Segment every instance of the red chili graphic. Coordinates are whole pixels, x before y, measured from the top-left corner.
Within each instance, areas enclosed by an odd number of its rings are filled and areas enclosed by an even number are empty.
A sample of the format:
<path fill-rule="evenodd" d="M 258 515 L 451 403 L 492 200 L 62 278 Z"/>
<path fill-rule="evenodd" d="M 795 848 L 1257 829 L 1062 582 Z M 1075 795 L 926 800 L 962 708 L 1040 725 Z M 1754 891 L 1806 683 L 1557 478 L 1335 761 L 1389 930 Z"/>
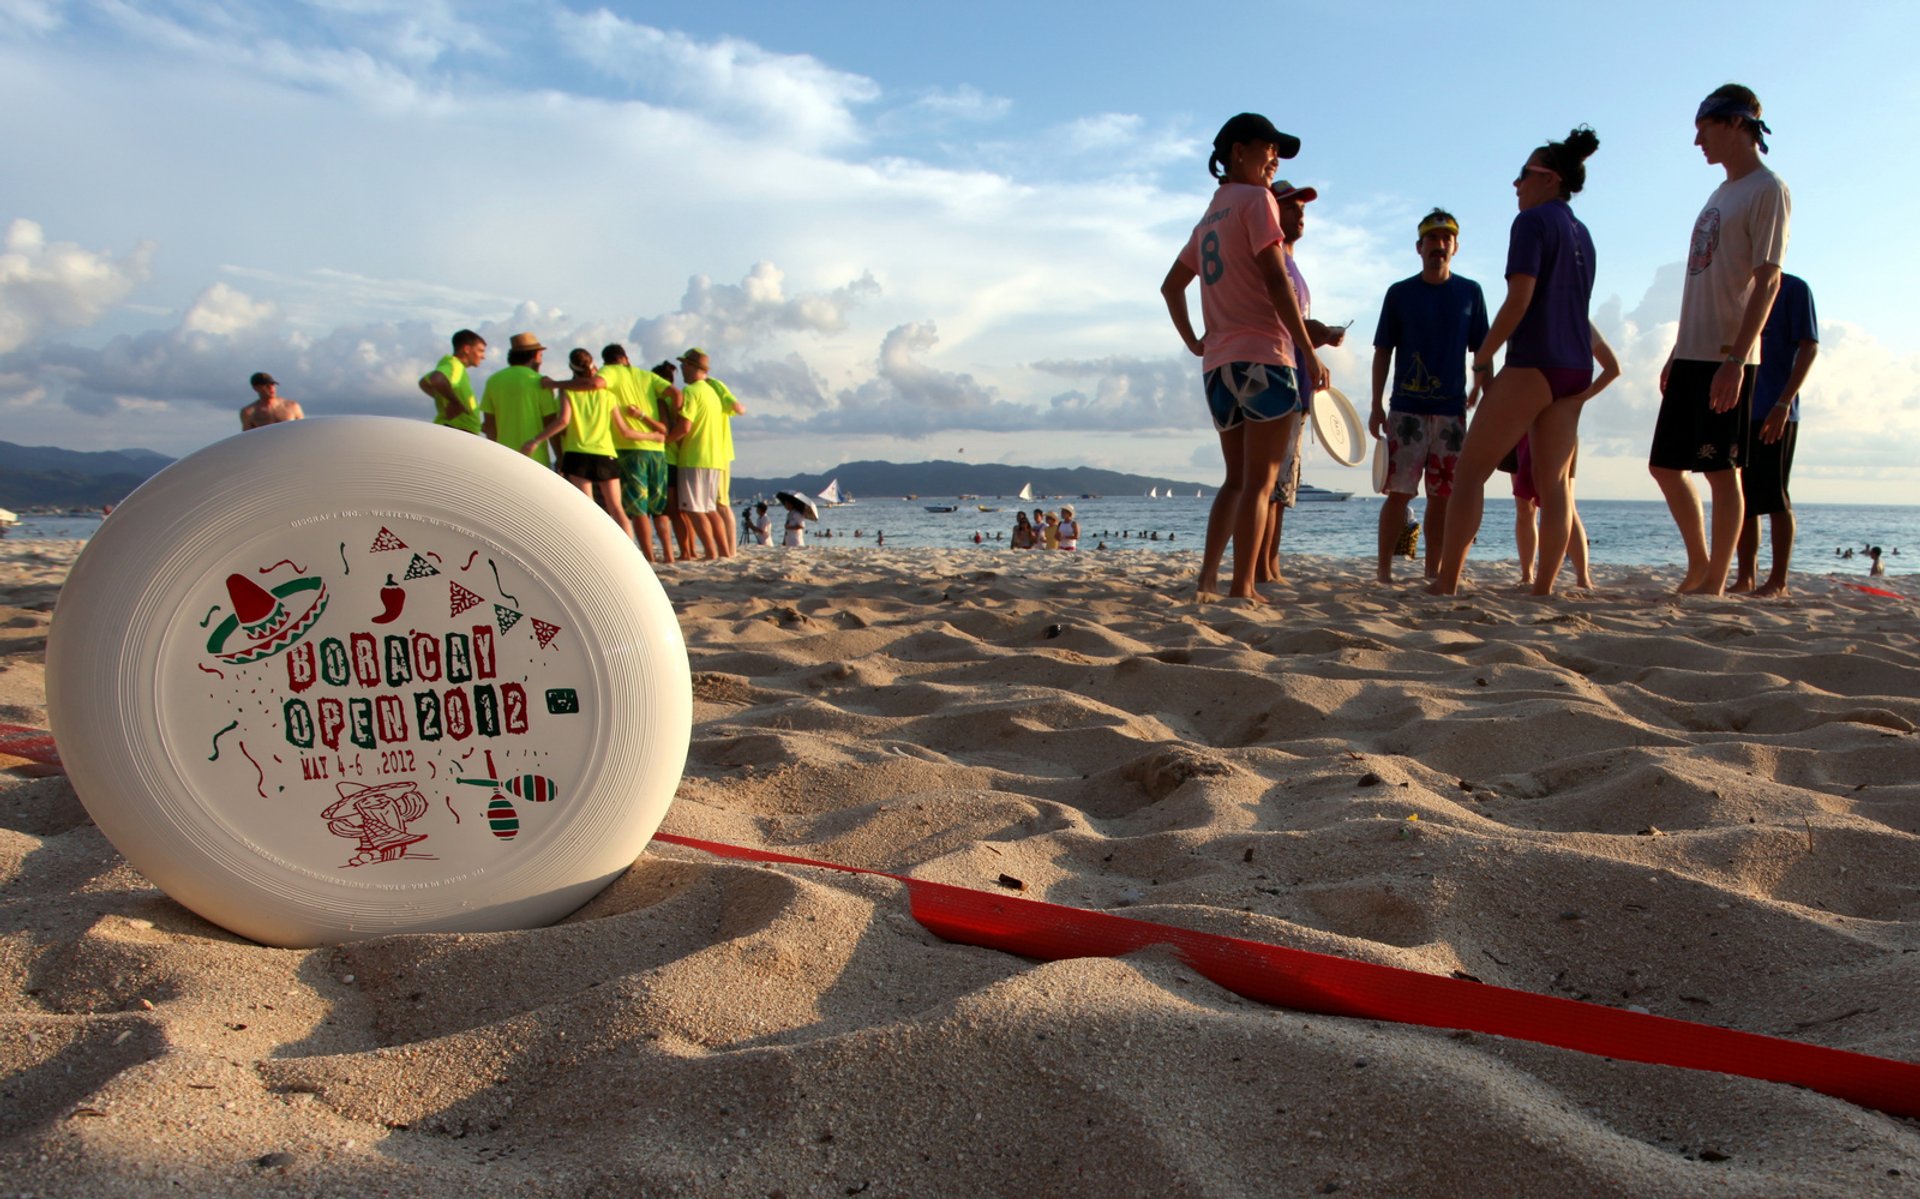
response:
<path fill-rule="evenodd" d="M 267 567 L 259 568 L 259 573 L 263 574 L 267 574 L 282 565 L 292 566 L 296 572 L 302 575 L 306 574 L 305 568 L 294 563 L 289 559 L 283 559 Z"/>
<path fill-rule="evenodd" d="M 218 669 L 209 667 L 203 664 L 197 663 L 198 668 L 205 672 L 215 674 L 224 680 L 224 673 Z"/>
<path fill-rule="evenodd" d="M 388 574 L 385 586 L 380 589 L 380 597 L 384 610 L 372 619 L 372 623 L 383 624 L 396 620 L 400 615 L 406 599 L 406 591 L 396 584 L 392 574 Z"/>
<path fill-rule="evenodd" d="M 477 557 L 479 552 L 476 548 L 472 553 L 467 563 L 462 568 L 463 571 L 470 569 L 474 561 Z"/>

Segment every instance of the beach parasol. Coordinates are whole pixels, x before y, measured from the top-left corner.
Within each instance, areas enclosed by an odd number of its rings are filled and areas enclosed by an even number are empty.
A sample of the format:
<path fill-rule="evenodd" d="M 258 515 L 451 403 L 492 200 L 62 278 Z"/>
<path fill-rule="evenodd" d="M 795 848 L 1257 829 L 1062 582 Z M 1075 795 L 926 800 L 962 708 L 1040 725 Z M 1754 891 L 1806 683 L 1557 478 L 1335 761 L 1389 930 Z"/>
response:
<path fill-rule="evenodd" d="M 776 493 L 777 500 L 786 508 L 800 513 L 810 520 L 816 521 L 820 519 L 818 509 L 812 501 L 803 495 L 788 491 L 780 491 Z"/>

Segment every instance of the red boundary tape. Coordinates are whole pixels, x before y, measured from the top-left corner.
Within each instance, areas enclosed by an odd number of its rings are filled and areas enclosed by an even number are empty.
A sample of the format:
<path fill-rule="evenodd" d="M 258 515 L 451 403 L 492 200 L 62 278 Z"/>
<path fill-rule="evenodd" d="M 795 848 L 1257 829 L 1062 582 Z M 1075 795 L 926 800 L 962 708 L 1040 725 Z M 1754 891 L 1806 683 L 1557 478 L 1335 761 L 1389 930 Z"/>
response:
<path fill-rule="evenodd" d="M 1631 1061 L 1707 1070 L 1800 1086 L 1895 1115 L 1920 1116 L 1920 1065 L 1707 1025 L 1408 970 L 821 861 L 657 832 L 657 840 L 725 857 L 877 875 L 905 884 L 915 919 L 944 939 L 1046 960 L 1123 955 L 1154 945 L 1171 945 L 1191 969 L 1230 991 L 1261 1002 L 1303 1011 L 1487 1033 Z"/>
<path fill-rule="evenodd" d="M 1799 1042 L 1209 933 L 769 851 L 657 832 L 654 840 L 729 858 L 873 875 L 904 884 L 915 919 L 943 939 L 1046 960 L 1125 955 L 1154 945 L 1170 945 L 1194 971 L 1232 992 L 1264 1003 L 1309 1012 L 1481 1032 L 1625 1060 L 1711 1071 L 1800 1086 L 1889 1114 L 1920 1118 L 1920 1065 Z M 0 723 L 0 752 L 58 766 L 60 758 L 50 735 L 40 730 Z"/>

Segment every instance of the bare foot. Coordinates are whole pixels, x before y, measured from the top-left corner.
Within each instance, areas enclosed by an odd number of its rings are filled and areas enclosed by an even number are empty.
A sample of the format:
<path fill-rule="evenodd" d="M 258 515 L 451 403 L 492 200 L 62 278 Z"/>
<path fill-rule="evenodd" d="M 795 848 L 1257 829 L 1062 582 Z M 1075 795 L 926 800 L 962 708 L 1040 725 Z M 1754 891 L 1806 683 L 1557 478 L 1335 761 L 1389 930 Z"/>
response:
<path fill-rule="evenodd" d="M 1451 596 L 1457 594 L 1458 585 L 1448 586 L 1440 578 L 1434 578 L 1426 589 L 1428 594 L 1443 596 Z"/>
<path fill-rule="evenodd" d="M 1685 574 L 1681 582 L 1675 589 L 1676 594 L 1698 594 L 1706 585 L 1707 571 L 1705 565 L 1696 568 L 1690 567 Z"/>
<path fill-rule="evenodd" d="M 1197 587 L 1195 594 L 1195 603 L 1206 603 L 1218 601 L 1223 597 L 1216 589 L 1211 589 L 1203 587 Z"/>
<path fill-rule="evenodd" d="M 1246 593 L 1234 592 L 1228 598 L 1244 601 L 1250 606 L 1267 606 L 1270 601 L 1250 590 Z"/>
<path fill-rule="evenodd" d="M 1738 578 L 1726 588 L 1728 594 L 1743 594 L 1754 590 L 1754 580 L 1750 577 L 1743 576 Z"/>
<path fill-rule="evenodd" d="M 1788 586 L 1785 582 L 1775 583 L 1770 582 L 1756 589 L 1752 594 L 1757 598 L 1777 596 L 1785 596 L 1790 594 Z"/>

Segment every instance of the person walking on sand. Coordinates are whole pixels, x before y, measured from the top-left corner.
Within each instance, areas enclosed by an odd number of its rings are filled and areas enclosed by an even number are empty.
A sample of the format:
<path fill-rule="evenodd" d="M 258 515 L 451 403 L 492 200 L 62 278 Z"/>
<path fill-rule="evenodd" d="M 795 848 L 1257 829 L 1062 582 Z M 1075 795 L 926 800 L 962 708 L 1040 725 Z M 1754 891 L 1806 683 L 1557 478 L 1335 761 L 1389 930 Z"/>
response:
<path fill-rule="evenodd" d="M 1426 578 L 1438 573 L 1455 471 L 1466 437 L 1466 414 L 1479 401 L 1481 378 L 1475 374 L 1470 388 L 1466 356 L 1480 349 L 1490 329 L 1484 294 L 1478 282 L 1452 273 L 1451 262 L 1458 250 L 1458 219 L 1436 207 L 1418 224 L 1416 250 L 1422 262 L 1420 273 L 1392 284 L 1386 293 L 1373 342 L 1370 434 L 1386 439 L 1389 464 L 1385 499 L 1377 522 L 1377 581 L 1392 583 L 1392 559 L 1404 534 L 1412 499 L 1425 481 Z"/>
<path fill-rule="evenodd" d="M 1219 185 L 1160 289 L 1175 328 L 1189 352 L 1202 359 L 1205 397 L 1221 446 L 1226 476 L 1211 510 L 1196 594 L 1202 600 L 1218 594 L 1219 563 L 1230 536 L 1235 550 L 1229 595 L 1261 605 L 1254 588 L 1257 557 L 1270 506 L 1268 502 L 1285 449 L 1292 442 L 1302 410 L 1301 386 L 1316 389 L 1326 381 L 1285 267 L 1278 207 L 1269 188 L 1279 159 L 1295 157 L 1301 143 L 1258 114 L 1240 113 L 1228 120 L 1216 135 L 1207 170 Z M 1185 292 L 1194 279 L 1199 279 L 1206 338 L 1195 335 Z"/>
<path fill-rule="evenodd" d="M 434 423 L 477 435 L 483 434 L 483 422 L 467 371 L 485 359 L 488 344 L 480 335 L 469 329 L 461 329 L 452 336 L 452 352 L 438 361 L 434 369 L 418 379 L 418 386 L 435 404 Z"/>
<path fill-rule="evenodd" d="M 277 382 L 268 372 L 254 372 L 248 382 L 256 394 L 256 400 L 239 411 L 243 432 L 271 424 L 304 419 L 304 411 L 298 402 L 278 397 Z"/>
<path fill-rule="evenodd" d="M 1710 93 L 1695 113 L 1696 142 L 1708 164 L 1722 167 L 1725 175 L 1696 218 L 1691 239 L 1676 342 L 1661 372 L 1662 400 L 1649 456 L 1649 470 L 1662 491 L 1685 547 L 1687 566 L 1679 593 L 1721 595 L 1745 520 L 1739 473 L 1749 438 L 1758 343 L 1778 291 L 1788 242 L 1791 204 L 1787 186 L 1760 162 L 1768 132 L 1757 96 L 1745 86 L 1729 83 Z M 1699 497 L 1690 479 L 1691 473 L 1705 474 L 1713 508 L 1710 547 Z"/>
<path fill-rule="evenodd" d="M 1473 361 L 1472 372 L 1488 380 L 1483 402 L 1468 431 L 1458 465 L 1438 572 L 1429 589 L 1433 594 L 1454 595 L 1482 519 L 1486 481 L 1523 435 L 1530 437 L 1535 485 L 1540 495 L 1540 566 L 1533 583 L 1534 595 L 1551 595 L 1571 537 L 1572 505 L 1569 474 L 1582 406 L 1593 393 L 1594 336 L 1589 311 L 1595 268 L 1594 242 L 1567 202 L 1585 186 L 1585 162 L 1600 144 L 1593 130 L 1581 125 L 1562 140 L 1535 148 L 1513 182 L 1520 211 L 1512 224 L 1506 269 L 1507 295 Z M 1492 358 L 1504 346 L 1507 351 L 1502 371 L 1493 376 Z"/>
<path fill-rule="evenodd" d="M 545 348 L 533 333 L 518 333 L 511 336 L 506 367 L 492 374 L 487 380 L 480 404 L 483 434 L 492 441 L 527 456 L 545 468 L 554 466 L 549 447 L 551 434 L 542 435 L 548 423 L 559 411 L 558 403 L 540 371 Z"/>
<path fill-rule="evenodd" d="M 1302 418 L 1295 423 L 1292 440 L 1280 465 L 1257 560 L 1256 583 L 1285 583 L 1280 567 L 1280 549 L 1286 510 L 1296 506 L 1303 465 L 1302 449 L 1314 389 L 1304 385 L 1296 374 L 1296 383 L 1302 398 Z M 1276 200 L 1284 241 L 1282 245 L 1285 266 L 1313 347 L 1342 345 L 1346 327 L 1330 327 L 1311 318 L 1311 293 L 1296 260 L 1296 247 L 1305 232 L 1305 205 L 1318 197 L 1314 187 L 1299 188 L 1286 181 L 1275 181 L 1270 188 Z M 1301 348 L 1293 346 L 1295 362 L 1301 359 Z"/>
<path fill-rule="evenodd" d="M 1797 437 L 1800 392 L 1818 352 L 1818 328 L 1814 300 L 1806 283 L 1797 276 L 1781 273 L 1779 291 L 1761 336 L 1760 360 L 1754 385 L 1749 454 L 1741 469 L 1744 522 L 1738 545 L 1736 580 L 1728 590 L 1765 596 L 1788 594 L 1787 578 L 1797 526 L 1788 490 Z M 1772 567 L 1766 582 L 1755 590 L 1760 516 L 1769 518 Z"/>

